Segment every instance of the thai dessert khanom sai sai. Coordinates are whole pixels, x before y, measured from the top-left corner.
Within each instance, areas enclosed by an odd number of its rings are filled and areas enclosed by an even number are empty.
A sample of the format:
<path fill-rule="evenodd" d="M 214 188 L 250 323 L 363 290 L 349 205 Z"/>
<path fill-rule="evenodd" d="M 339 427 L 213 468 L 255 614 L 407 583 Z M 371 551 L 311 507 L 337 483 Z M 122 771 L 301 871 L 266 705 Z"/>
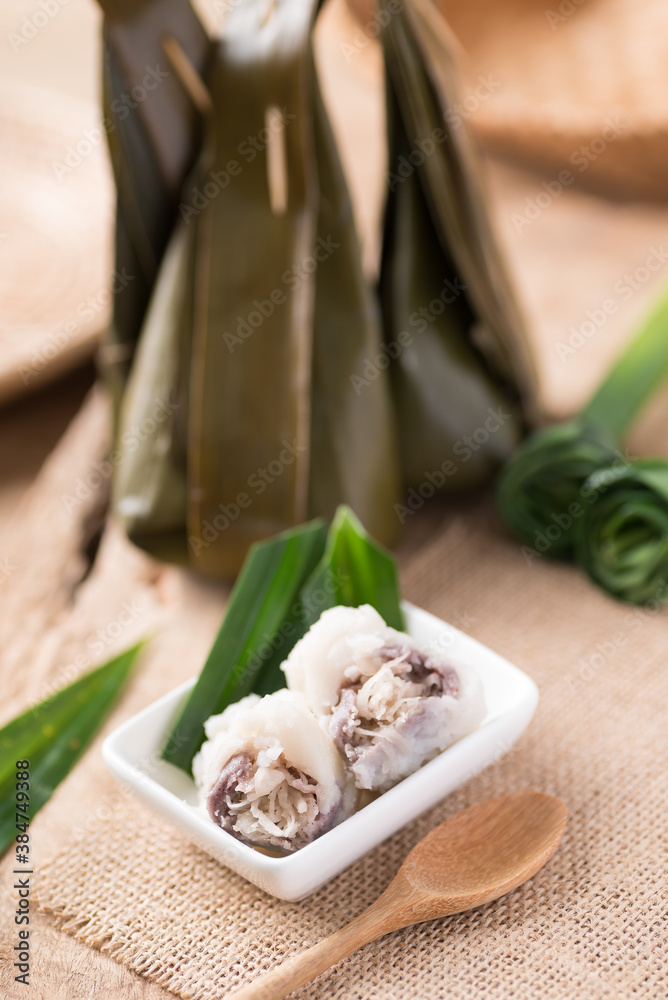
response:
<path fill-rule="evenodd" d="M 251 845 L 297 850 L 352 814 L 372 794 L 386 791 L 481 723 L 485 710 L 481 679 L 470 669 L 451 664 L 438 648 L 422 648 L 408 635 L 387 626 L 380 614 L 368 604 L 357 608 L 338 606 L 327 610 L 295 646 L 282 666 L 289 688 L 261 698 L 252 694 L 205 722 L 206 741 L 193 761 L 193 773 L 200 792 L 200 803 L 213 821 L 237 838 Z"/>
<path fill-rule="evenodd" d="M 321 728 L 302 697 L 286 690 L 262 697 L 250 695 L 206 721 L 205 731 L 208 738 L 193 761 L 193 773 L 200 792 L 201 803 L 213 821 L 235 837 L 249 844 L 295 851 L 352 814 L 356 805 L 356 794 L 330 736 Z"/>
<path fill-rule="evenodd" d="M 339 606 L 326 610 L 291 652 L 283 666 L 289 689 L 303 692 L 345 759 L 358 788 L 383 792 L 410 774 L 462 736 L 472 731 L 482 720 L 485 709 L 481 681 L 473 671 L 449 664 L 445 656 L 436 650 L 421 649 L 410 636 L 389 627 L 369 604 L 356 608 Z"/>

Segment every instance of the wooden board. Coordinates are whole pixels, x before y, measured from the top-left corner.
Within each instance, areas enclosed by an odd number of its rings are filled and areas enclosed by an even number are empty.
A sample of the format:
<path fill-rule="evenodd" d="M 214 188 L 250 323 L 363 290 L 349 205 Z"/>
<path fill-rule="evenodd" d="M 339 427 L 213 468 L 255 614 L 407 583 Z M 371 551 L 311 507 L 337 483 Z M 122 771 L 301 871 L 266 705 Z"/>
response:
<path fill-rule="evenodd" d="M 462 49 L 461 64 L 466 80 L 466 98 L 460 114 L 473 124 L 487 150 L 544 170 L 547 178 L 563 169 L 571 170 L 580 185 L 621 197 L 667 200 L 668 106 L 665 100 L 668 47 L 668 7 L 660 0 L 507 0 L 501 3 L 490 0 L 438 0 Z M 373 32 L 375 0 L 347 0 L 363 33 Z"/>
<path fill-rule="evenodd" d="M 112 229 L 113 193 L 106 147 L 106 134 L 100 126 L 101 115 L 95 105 L 35 87 L 20 87 L 5 83 L 0 86 L 0 222 L 0 404 L 40 388 L 90 358 L 109 319 L 112 294 Z"/>

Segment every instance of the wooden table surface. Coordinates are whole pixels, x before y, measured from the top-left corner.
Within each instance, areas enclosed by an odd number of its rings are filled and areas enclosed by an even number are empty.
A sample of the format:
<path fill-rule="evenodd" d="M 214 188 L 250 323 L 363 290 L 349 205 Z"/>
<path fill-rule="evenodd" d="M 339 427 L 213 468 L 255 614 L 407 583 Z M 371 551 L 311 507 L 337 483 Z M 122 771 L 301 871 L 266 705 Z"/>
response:
<path fill-rule="evenodd" d="M 87 488 L 85 482 L 107 448 L 108 410 L 101 394 L 88 395 L 92 373 L 87 369 L 0 411 L 0 725 L 72 675 L 72 663 L 83 650 L 86 664 L 93 665 L 92 639 L 101 635 L 108 655 L 150 629 L 157 635 L 122 700 L 89 751 L 32 824 L 32 845 L 36 869 L 57 851 L 93 830 L 118 805 L 118 786 L 105 769 L 100 752 L 102 737 L 122 720 L 199 669 L 221 618 L 227 591 L 171 567 L 156 564 L 129 545 L 112 525 L 105 533 L 91 573 L 86 560 L 109 481 Z M 541 188 L 541 178 L 496 165 L 491 172 L 496 217 L 521 291 L 539 351 L 546 411 L 569 412 L 583 399 L 634 326 L 667 269 L 652 276 L 596 336 L 586 340 L 576 356 L 559 359 L 556 345 L 602 301 L 626 269 L 638 267 L 668 227 L 667 209 L 605 202 L 571 189 L 560 195 L 559 211 L 549 207 L 529 226 L 518 228 L 512 219 Z M 0 996 L 33 1000 L 89 1000 L 94 997 L 154 1000 L 171 995 L 59 931 L 33 907 L 31 917 L 32 986 L 14 984 L 10 956 L 16 940 L 15 899 L 10 859 L 0 862 Z M 28 44 L 13 53 L 7 43 L 0 67 L 0 80 L 43 85 L 93 102 L 97 101 L 99 16 L 92 0 L 68 0 Z M 356 72 L 362 90 L 373 76 L 374 52 L 363 53 L 351 68 L 342 62 L 339 21 L 327 22 L 330 43 L 323 62 L 325 92 L 334 88 L 337 72 Z M 401 545 L 409 549 L 428 536 L 431 524 L 443 516 L 444 505 L 434 505 L 412 524 Z M 22 0 L 5 0 L 0 9 L 0 37 L 20 29 L 27 10 Z M 644 441 L 661 444 L 660 426 L 650 420 Z M 378 200 L 360 224 L 368 229 L 378 211 Z M 116 627 L 128 605 L 131 609 L 129 626 Z M 345 116 L 339 108 L 334 124 L 345 132 Z M 359 143 L 359 130 L 352 129 L 345 143 Z M 353 192 L 363 190 L 364 177 L 352 182 Z M 77 495 L 74 506 L 63 499 Z"/>

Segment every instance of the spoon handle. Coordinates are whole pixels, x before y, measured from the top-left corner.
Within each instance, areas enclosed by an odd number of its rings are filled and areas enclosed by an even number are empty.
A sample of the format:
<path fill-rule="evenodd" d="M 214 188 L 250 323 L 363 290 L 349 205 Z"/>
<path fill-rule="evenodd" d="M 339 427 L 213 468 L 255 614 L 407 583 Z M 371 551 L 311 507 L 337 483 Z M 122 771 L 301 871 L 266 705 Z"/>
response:
<path fill-rule="evenodd" d="M 349 923 L 311 947 L 291 957 L 274 969 L 232 994 L 229 1000 L 279 1000 L 308 982 L 365 944 L 404 925 L 382 896 Z"/>

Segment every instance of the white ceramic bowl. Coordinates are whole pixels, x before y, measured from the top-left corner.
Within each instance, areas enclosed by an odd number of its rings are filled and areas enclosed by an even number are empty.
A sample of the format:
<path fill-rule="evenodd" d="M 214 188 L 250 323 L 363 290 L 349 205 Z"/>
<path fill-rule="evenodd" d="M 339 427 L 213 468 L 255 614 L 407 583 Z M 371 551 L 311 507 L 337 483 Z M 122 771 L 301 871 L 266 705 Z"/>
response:
<path fill-rule="evenodd" d="M 112 773 L 135 791 L 136 795 L 204 851 L 272 895 L 290 901 L 305 897 L 486 767 L 504 755 L 528 725 L 538 702 L 538 689 L 532 680 L 515 666 L 480 643 L 427 612 L 404 602 L 407 631 L 421 644 L 436 644 L 455 663 L 467 663 L 476 669 L 483 682 L 487 713 L 481 725 L 426 765 L 317 840 L 289 856 L 277 858 L 264 855 L 238 841 L 218 827 L 197 809 L 197 792 L 191 776 L 159 758 L 168 731 L 195 681 L 190 680 L 125 722 L 106 739 L 103 749 L 104 760 Z"/>

